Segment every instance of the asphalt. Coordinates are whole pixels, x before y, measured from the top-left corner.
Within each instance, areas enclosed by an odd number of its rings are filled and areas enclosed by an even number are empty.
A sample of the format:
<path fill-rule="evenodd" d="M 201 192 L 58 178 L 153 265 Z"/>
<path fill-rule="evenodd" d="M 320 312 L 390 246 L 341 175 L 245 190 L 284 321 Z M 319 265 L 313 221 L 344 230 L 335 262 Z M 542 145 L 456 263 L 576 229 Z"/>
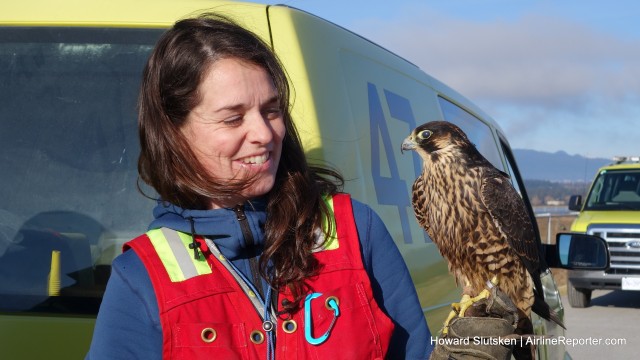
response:
<path fill-rule="evenodd" d="M 561 297 L 565 308 L 565 322 L 567 326 L 566 337 L 566 348 L 573 359 L 640 359 L 640 337 L 638 333 L 640 329 L 640 291 L 611 291 L 597 290 L 593 292 L 591 306 L 587 308 L 572 308 L 565 295 Z"/>

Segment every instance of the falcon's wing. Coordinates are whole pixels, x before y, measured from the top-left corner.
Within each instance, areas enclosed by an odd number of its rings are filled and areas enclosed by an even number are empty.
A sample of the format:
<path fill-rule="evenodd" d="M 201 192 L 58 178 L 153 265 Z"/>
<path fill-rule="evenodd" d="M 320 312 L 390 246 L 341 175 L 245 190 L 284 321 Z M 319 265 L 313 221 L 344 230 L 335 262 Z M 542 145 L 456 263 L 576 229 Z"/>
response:
<path fill-rule="evenodd" d="M 505 237 L 511 247 L 518 255 L 531 275 L 535 279 L 539 273 L 539 251 L 532 222 L 526 209 L 522 199 L 505 176 L 495 169 L 491 169 L 483 177 L 481 198 L 483 202 L 499 229 Z"/>
<path fill-rule="evenodd" d="M 424 180 L 422 176 L 418 176 L 415 181 L 412 188 L 412 203 L 417 222 L 431 237 L 430 227 L 428 222 L 426 218 L 426 201 L 425 199 L 426 195 L 425 191 Z"/>

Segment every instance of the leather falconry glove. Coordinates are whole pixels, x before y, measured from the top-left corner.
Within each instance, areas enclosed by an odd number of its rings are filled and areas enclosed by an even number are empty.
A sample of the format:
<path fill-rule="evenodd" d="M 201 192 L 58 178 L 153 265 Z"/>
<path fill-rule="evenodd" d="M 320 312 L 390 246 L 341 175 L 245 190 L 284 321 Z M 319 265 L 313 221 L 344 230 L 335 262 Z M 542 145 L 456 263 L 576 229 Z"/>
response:
<path fill-rule="evenodd" d="M 430 357 L 431 360 L 474 360 L 478 359 L 497 360 L 510 360 L 513 348 L 520 340 L 520 336 L 514 333 L 518 322 L 518 310 L 510 298 L 496 287 L 490 290 L 491 294 L 488 299 L 483 299 L 473 304 L 466 312 L 464 317 L 455 317 L 450 321 L 448 333 L 438 339 L 436 346 Z"/>

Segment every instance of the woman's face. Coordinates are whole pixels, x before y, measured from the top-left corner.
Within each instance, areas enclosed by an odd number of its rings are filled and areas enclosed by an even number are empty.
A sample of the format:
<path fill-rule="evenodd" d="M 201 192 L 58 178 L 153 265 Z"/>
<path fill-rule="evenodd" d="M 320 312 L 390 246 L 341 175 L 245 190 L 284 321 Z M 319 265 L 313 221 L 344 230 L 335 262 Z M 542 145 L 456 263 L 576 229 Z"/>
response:
<path fill-rule="evenodd" d="M 188 114 L 186 122 L 181 129 L 197 158 L 210 175 L 223 181 L 254 178 L 253 184 L 228 202 L 220 203 L 211 203 L 210 208 L 230 207 L 244 201 L 267 193 L 273 186 L 281 154 L 283 137 L 286 131 L 276 88 L 267 72 L 259 66 L 237 59 L 230 58 L 217 60 L 210 67 L 198 89 L 202 101 Z"/>

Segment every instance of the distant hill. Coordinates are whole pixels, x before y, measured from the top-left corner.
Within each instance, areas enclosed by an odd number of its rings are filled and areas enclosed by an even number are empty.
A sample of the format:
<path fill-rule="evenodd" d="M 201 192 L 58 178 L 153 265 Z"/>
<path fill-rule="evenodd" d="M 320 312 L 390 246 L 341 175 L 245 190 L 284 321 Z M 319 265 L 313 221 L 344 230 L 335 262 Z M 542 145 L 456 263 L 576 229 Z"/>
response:
<path fill-rule="evenodd" d="M 519 169 L 524 180 L 545 180 L 555 182 L 591 182 L 596 172 L 599 168 L 612 162 L 611 159 L 599 158 L 588 158 L 578 155 L 570 155 L 563 151 L 552 153 L 523 149 L 514 149 L 513 152 L 518 164 Z"/>

